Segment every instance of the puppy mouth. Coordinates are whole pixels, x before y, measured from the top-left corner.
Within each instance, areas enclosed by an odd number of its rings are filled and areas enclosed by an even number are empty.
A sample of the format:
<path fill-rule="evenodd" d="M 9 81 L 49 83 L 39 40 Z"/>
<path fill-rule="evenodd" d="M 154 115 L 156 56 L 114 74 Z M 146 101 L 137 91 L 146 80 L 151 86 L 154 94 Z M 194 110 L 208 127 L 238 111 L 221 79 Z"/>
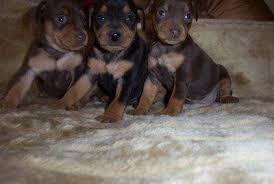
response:
<path fill-rule="evenodd" d="M 72 44 L 70 45 L 66 43 L 62 40 L 59 40 L 57 43 L 59 42 L 58 46 L 59 44 L 61 48 L 68 51 L 78 51 L 85 47 L 86 46 L 88 41 L 86 39 L 84 42 Z"/>
<path fill-rule="evenodd" d="M 163 38 L 159 37 L 161 41 L 161 42 L 171 45 L 176 45 L 183 42 L 185 39 L 175 39 L 169 38 L 171 39 L 167 38 Z"/>
<path fill-rule="evenodd" d="M 117 45 L 105 44 L 101 44 L 101 47 L 108 51 L 112 52 L 116 52 L 124 50 L 128 48 L 129 47 L 126 47 L 121 45 Z"/>

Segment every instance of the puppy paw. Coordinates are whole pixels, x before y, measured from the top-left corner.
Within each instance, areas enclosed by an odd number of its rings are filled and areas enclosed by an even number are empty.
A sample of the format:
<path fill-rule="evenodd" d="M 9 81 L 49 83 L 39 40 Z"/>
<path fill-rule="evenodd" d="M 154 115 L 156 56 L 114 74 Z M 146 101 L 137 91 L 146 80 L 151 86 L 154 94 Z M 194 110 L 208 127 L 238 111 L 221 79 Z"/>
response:
<path fill-rule="evenodd" d="M 130 115 L 137 116 L 141 116 L 146 114 L 146 111 L 141 109 L 136 109 L 128 111 L 129 116 Z"/>
<path fill-rule="evenodd" d="M 181 109 L 175 109 L 167 108 L 163 110 L 162 111 L 155 114 L 156 115 L 164 115 L 173 116 L 177 116 L 181 111 Z"/>
<path fill-rule="evenodd" d="M 122 120 L 122 117 L 112 115 L 105 113 L 104 114 L 96 117 L 95 119 L 100 122 L 103 123 L 116 123 Z"/>
<path fill-rule="evenodd" d="M 221 97 L 220 99 L 220 103 L 226 104 L 233 103 L 239 103 L 239 98 L 232 96 L 224 96 L 226 97 Z"/>
<path fill-rule="evenodd" d="M 56 110 L 61 109 L 66 109 L 67 108 L 66 104 L 61 101 L 62 100 L 58 100 L 53 102 L 52 101 L 48 103 L 48 106 L 53 109 L 58 109 Z"/>
<path fill-rule="evenodd" d="M 5 100 L 0 100 L 0 110 L 4 110 L 17 108 L 16 107 L 16 105 L 12 105 L 14 104 L 8 102 Z"/>

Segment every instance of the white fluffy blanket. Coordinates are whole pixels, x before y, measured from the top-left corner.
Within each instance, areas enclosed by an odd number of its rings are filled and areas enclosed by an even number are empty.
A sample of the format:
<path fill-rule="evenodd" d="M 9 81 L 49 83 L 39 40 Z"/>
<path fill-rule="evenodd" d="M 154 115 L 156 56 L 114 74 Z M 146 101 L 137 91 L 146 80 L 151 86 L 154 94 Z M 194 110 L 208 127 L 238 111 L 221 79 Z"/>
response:
<path fill-rule="evenodd" d="M 94 120 L 95 116 L 103 112 L 103 104 L 91 104 L 79 112 L 56 111 L 48 109 L 47 107 L 33 106 L 16 111 L 0 113 L 0 184 L 17 183 L 23 184 L 36 183 L 119 183 L 160 183 L 231 184 L 274 183 L 274 100 L 268 99 L 241 99 L 240 104 L 226 105 L 215 104 L 209 108 L 195 105 L 187 105 L 184 113 L 177 117 L 157 116 L 152 115 L 139 117 L 126 116 L 124 122 L 116 125 L 100 124 Z"/>

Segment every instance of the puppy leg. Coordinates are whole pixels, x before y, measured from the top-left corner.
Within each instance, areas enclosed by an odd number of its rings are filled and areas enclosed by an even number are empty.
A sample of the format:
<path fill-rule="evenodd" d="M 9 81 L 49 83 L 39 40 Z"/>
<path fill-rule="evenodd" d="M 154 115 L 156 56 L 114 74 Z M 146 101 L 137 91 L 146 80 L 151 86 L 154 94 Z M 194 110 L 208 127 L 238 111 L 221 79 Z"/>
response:
<path fill-rule="evenodd" d="M 229 75 L 226 69 L 221 65 L 219 65 L 220 69 L 220 80 L 218 84 L 219 93 L 217 98 L 216 101 L 222 103 L 226 104 L 227 103 L 237 103 L 239 102 L 239 98 L 232 96 L 231 80 Z"/>
<path fill-rule="evenodd" d="M 143 92 L 138 105 L 136 109 L 132 111 L 129 112 L 129 114 L 134 115 L 142 115 L 146 114 L 149 110 L 149 109 L 153 103 L 159 90 L 157 85 L 152 82 L 151 79 L 148 78 L 145 83 L 144 87 Z"/>
<path fill-rule="evenodd" d="M 94 90 L 96 89 L 96 85 L 93 84 L 90 79 L 89 74 L 85 74 L 69 89 L 62 99 L 58 100 L 53 106 L 55 108 L 59 108 L 66 109 L 64 108 L 70 109 L 74 109 L 74 107 L 73 106 L 77 104 L 82 98 L 90 92 L 90 93 Z"/>
<path fill-rule="evenodd" d="M 117 87 L 116 90 L 116 94 L 114 99 L 108 107 L 104 114 L 97 117 L 96 116 L 96 120 L 97 120 L 103 123 L 114 123 L 118 121 L 122 120 L 124 111 L 125 109 L 125 104 L 121 101 L 122 91 L 124 90 L 123 87 L 123 83 L 122 81 L 118 81 Z"/>
<path fill-rule="evenodd" d="M 185 98 L 185 94 L 186 88 L 185 82 L 177 82 L 176 78 L 175 81 L 175 83 L 173 89 L 173 91 L 170 98 L 166 108 L 158 114 L 163 115 L 175 116 L 181 112 L 182 111 Z"/>
<path fill-rule="evenodd" d="M 162 115 L 167 115 L 174 116 L 178 114 L 182 111 L 184 102 L 185 102 L 187 91 L 187 87 L 185 77 L 186 79 L 186 75 L 182 66 L 180 66 L 176 72 L 176 77 L 175 75 L 173 89 L 171 96 L 167 105 L 165 109 L 161 112 L 159 113 Z"/>
<path fill-rule="evenodd" d="M 4 99 L 0 101 L 0 108 L 16 108 L 20 103 L 23 98 L 29 90 L 35 77 L 35 73 L 30 69 L 25 69 L 23 66 L 19 71 L 20 75 L 17 77 L 16 78 L 14 83 L 9 90 L 7 94 L 4 98 Z"/>

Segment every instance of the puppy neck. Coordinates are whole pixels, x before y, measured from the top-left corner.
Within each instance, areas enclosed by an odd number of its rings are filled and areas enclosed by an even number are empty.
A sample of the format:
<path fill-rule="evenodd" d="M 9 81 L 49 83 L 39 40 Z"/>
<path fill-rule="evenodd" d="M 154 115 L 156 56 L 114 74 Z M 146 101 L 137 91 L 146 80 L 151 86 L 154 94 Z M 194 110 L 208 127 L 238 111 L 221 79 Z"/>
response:
<path fill-rule="evenodd" d="M 49 55 L 50 56 L 57 60 L 63 56 L 67 53 L 69 52 L 67 51 L 60 51 L 54 48 L 50 45 L 46 39 L 46 38 L 43 39 L 39 41 L 36 41 L 36 42 L 38 46 L 39 47 L 44 49 Z"/>

